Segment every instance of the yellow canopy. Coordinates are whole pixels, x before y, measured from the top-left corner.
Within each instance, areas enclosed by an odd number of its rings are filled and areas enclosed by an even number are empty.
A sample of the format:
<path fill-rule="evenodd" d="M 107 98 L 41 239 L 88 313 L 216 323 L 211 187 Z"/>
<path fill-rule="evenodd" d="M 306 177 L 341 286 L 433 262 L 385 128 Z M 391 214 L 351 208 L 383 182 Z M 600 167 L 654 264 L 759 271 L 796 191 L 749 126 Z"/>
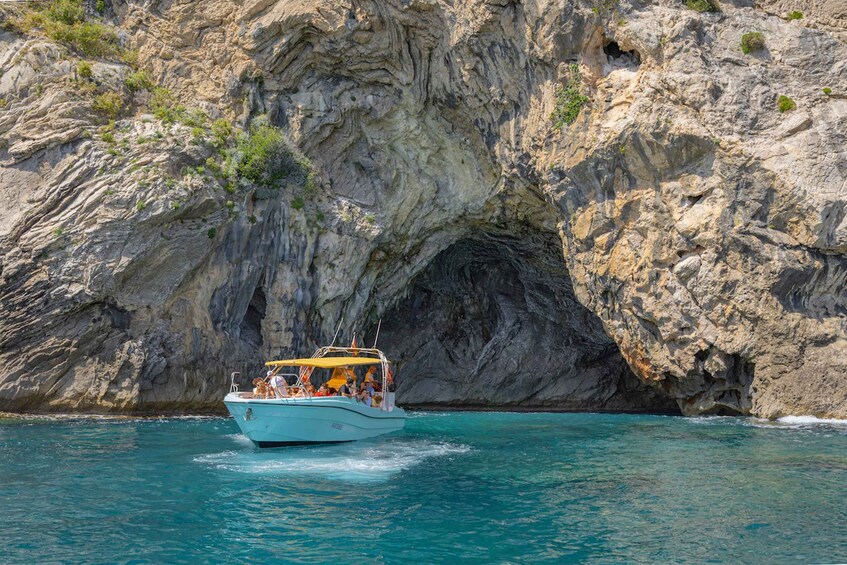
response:
<path fill-rule="evenodd" d="M 267 366 L 300 366 L 330 369 L 347 366 L 376 365 L 381 363 L 380 359 L 373 358 L 353 357 L 322 357 L 320 358 L 305 358 L 271 361 L 264 364 Z"/>

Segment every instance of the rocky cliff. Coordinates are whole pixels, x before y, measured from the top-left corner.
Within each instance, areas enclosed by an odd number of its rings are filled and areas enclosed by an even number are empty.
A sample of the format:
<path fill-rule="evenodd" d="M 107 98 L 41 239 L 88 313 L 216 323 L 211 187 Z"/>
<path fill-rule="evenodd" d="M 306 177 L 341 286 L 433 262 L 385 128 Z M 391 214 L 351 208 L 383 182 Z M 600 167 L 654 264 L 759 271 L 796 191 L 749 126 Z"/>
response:
<path fill-rule="evenodd" d="M 667 411 L 775 416 L 796 413 L 847 418 L 847 16 L 840 2 L 727 0 L 593 1 L 306 0 L 93 2 L 63 1 L 4 9 L 0 58 L 0 410 L 190 411 L 219 409 L 229 371 L 256 372 L 263 358 L 307 353 L 330 338 L 341 320 L 345 341 L 354 331 L 370 341 L 381 317 L 380 345 L 399 361 L 398 397 L 407 404 Z"/>

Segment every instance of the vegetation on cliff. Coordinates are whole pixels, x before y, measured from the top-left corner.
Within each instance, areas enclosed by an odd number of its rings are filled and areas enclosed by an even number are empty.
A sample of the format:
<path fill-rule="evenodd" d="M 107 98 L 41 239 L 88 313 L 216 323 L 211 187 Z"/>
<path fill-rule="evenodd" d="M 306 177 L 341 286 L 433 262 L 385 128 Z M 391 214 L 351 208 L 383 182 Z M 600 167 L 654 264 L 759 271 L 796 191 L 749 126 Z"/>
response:
<path fill-rule="evenodd" d="M 22 33 L 40 33 L 67 46 L 80 54 L 90 57 L 117 57 L 123 52 L 121 48 L 114 28 L 88 16 L 82 0 L 53 0 L 49 2 L 31 2 L 24 5 L 5 6 L 3 27 L 8 30 L 13 30 Z"/>
<path fill-rule="evenodd" d="M 582 108 L 589 102 L 589 98 L 583 94 L 581 75 L 577 64 L 571 64 L 568 68 L 568 76 L 562 85 L 557 86 L 555 94 L 555 107 L 550 117 L 554 130 L 559 130 L 565 126 L 573 123 L 577 118 Z"/>

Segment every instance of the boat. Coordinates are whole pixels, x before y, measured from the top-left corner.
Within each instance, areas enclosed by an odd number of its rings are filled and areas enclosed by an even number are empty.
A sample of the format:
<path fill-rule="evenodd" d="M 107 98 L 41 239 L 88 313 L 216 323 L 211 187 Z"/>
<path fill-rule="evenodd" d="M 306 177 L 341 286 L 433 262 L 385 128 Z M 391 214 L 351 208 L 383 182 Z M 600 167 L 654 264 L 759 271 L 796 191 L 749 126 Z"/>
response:
<path fill-rule="evenodd" d="M 318 349 L 312 357 L 270 361 L 264 364 L 270 369 L 262 382 L 267 382 L 278 376 L 285 378 L 289 396 L 280 396 L 279 392 L 267 397 L 252 391 L 239 391 L 236 381 L 240 373 L 231 373 L 230 392 L 224 397 L 224 403 L 244 435 L 260 448 L 356 441 L 400 430 L 405 426 L 406 412 L 394 404 L 393 383 L 388 361 L 383 352 L 375 348 L 343 347 L 327 346 Z M 381 368 L 381 392 L 375 392 L 371 407 L 356 397 L 336 396 L 317 396 L 311 393 L 308 386 L 315 369 L 327 369 L 339 373 L 353 374 L 353 367 L 377 367 Z M 285 367 L 298 367 L 297 373 L 283 373 Z M 294 378 L 294 384 L 288 384 L 288 378 Z"/>

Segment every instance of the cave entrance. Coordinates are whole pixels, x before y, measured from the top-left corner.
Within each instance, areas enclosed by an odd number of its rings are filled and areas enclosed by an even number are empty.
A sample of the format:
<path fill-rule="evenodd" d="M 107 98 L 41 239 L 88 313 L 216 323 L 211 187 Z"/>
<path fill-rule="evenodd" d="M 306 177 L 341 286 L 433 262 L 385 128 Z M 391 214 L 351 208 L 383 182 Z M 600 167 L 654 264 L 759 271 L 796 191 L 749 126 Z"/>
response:
<path fill-rule="evenodd" d="M 604 332 L 601 321 L 575 299 L 573 287 L 562 258 L 561 243 L 556 233 L 534 232 L 520 235 L 479 234 L 461 239 L 435 257 L 413 281 L 407 295 L 385 314 L 379 343 L 398 363 L 398 402 L 408 406 L 507 407 L 533 409 L 633 411 L 678 411 L 673 401 L 635 378 L 613 342 Z"/>

